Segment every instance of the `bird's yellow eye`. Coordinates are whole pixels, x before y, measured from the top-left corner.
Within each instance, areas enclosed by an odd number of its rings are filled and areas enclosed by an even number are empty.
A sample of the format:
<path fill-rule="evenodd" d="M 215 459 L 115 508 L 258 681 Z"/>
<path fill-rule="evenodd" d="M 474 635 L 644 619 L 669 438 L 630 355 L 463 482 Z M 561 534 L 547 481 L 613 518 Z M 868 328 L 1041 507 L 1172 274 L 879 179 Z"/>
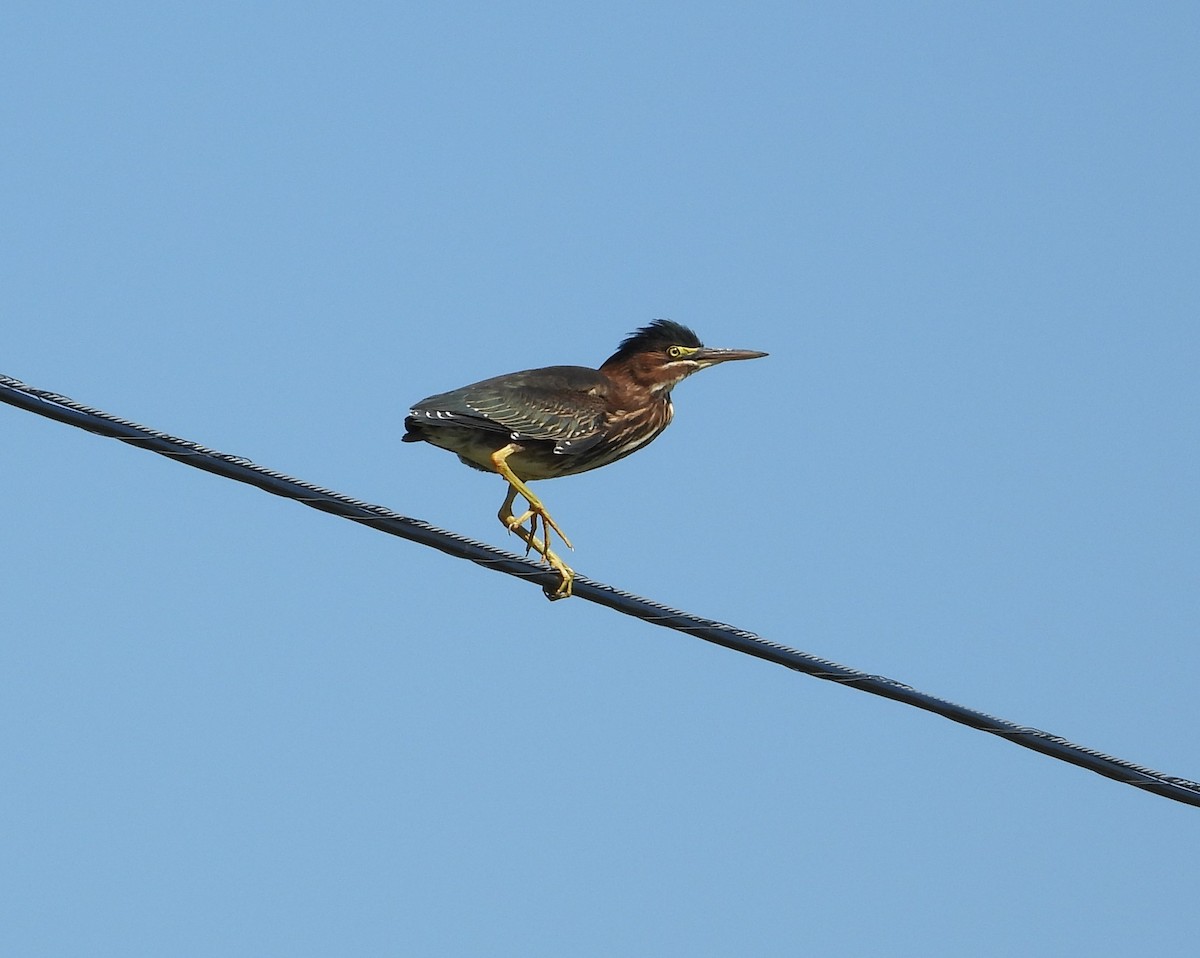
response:
<path fill-rule="evenodd" d="M 684 355 L 684 350 L 681 346 L 673 345 L 668 348 L 667 353 L 672 358 L 678 358 Z"/>

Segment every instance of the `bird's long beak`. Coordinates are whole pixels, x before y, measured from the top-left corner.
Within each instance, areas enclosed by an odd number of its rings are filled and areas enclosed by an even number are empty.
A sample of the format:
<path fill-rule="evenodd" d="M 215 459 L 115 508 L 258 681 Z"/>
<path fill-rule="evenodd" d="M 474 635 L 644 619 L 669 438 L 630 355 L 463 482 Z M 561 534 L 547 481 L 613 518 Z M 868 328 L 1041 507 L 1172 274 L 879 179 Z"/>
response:
<path fill-rule="evenodd" d="M 702 347 L 686 358 L 700 364 L 703 368 L 729 361 L 754 359 L 766 357 L 769 353 L 759 351 L 747 350 L 712 348 Z"/>

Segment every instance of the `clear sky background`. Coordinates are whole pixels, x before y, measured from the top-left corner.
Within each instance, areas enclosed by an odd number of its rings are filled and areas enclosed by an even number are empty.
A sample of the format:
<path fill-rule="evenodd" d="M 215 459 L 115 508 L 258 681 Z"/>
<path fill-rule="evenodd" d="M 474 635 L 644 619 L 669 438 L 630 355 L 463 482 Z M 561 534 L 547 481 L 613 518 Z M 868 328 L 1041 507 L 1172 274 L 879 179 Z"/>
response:
<path fill-rule="evenodd" d="M 110 3 L 8 2 L 0 16 L 0 373 L 499 545 L 503 484 L 428 446 L 399 445 L 406 405 L 424 396 L 517 368 L 603 361 L 627 332 L 658 316 L 691 324 L 708 344 L 769 350 L 770 359 L 703 372 L 676 390 L 676 422 L 655 445 L 614 467 L 538 487 L 570 536 L 580 573 L 1167 772 L 1200 779 L 1200 7 L 1193 3 Z M 17 410 L 1 406 L 0 952 L 7 955 L 1129 955 L 1193 955 L 1200 932 L 1200 813 L 931 716 L 573 601 L 548 604 L 532 586 Z"/>

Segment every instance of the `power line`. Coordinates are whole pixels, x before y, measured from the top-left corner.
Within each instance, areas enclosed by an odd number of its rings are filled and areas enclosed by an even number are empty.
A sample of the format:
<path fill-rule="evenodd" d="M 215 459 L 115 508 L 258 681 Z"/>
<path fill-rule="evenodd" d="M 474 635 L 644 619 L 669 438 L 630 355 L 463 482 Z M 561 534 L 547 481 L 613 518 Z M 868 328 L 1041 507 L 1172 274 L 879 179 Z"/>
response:
<path fill-rule="evenodd" d="M 868 674 L 774 642 L 747 631 L 672 608 L 582 576 L 575 577 L 573 596 L 821 679 L 832 681 L 919 708 L 1113 779 L 1182 803 L 1200 807 L 1200 783 L 1171 776 L 1091 749 L 1038 729 L 1022 726 L 921 692 L 887 677 Z M 389 510 L 260 466 L 245 458 L 229 455 L 134 423 L 0 374 L 0 401 L 103 436 L 118 439 L 198 468 L 415 542 L 516 577 L 531 580 L 551 590 L 558 586 L 559 575 L 529 560 Z"/>

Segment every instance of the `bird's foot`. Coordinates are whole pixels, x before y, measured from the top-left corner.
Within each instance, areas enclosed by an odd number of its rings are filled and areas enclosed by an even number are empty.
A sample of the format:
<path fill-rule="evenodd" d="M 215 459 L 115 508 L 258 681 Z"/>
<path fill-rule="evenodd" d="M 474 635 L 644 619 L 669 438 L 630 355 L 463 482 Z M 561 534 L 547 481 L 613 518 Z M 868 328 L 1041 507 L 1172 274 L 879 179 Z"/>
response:
<path fill-rule="evenodd" d="M 536 552 L 548 566 L 559 574 L 560 580 L 557 587 L 546 586 L 542 589 L 547 598 L 553 601 L 571 596 L 575 574 L 550 547 L 546 519 L 545 515 L 531 511 L 520 517 L 510 516 L 502 518 L 510 532 L 515 533 L 526 545 L 525 553 Z M 540 538 L 536 535 L 539 517 L 542 521 L 544 538 Z M 524 527 L 524 519 L 529 519 L 529 528 Z M 549 527 L 561 533 L 552 522 Z"/>
<path fill-rule="evenodd" d="M 525 544 L 525 556 L 529 555 L 536 537 L 536 527 L 525 528 L 523 524 L 523 517 L 519 518 L 510 513 L 506 515 L 502 512 L 499 518 L 510 534 L 516 534 Z"/>
<path fill-rule="evenodd" d="M 547 586 L 543 587 L 543 592 L 550 601 L 571 597 L 575 574 L 554 552 L 549 552 L 543 556 L 551 566 L 559 573 L 560 581 L 557 587 Z"/>
<path fill-rule="evenodd" d="M 542 505 L 514 476 L 510 481 L 509 492 L 498 513 L 498 517 L 510 533 L 516 534 L 526 545 L 525 555 L 536 552 L 547 565 L 559 575 L 558 587 L 545 586 L 543 590 L 548 599 L 554 600 L 569 597 L 572 593 L 575 574 L 551 548 L 551 530 L 560 537 L 568 548 L 573 548 L 572 544 Z M 530 508 L 518 517 L 513 513 L 512 506 L 518 494 L 525 498 Z M 541 524 L 542 537 L 537 535 L 539 520 Z M 504 475 L 502 459 L 497 467 Z M 530 525 L 525 525 L 527 519 Z"/>
<path fill-rule="evenodd" d="M 540 503 L 535 500 L 530 502 L 530 508 L 519 517 L 511 516 L 504 521 L 511 531 L 516 531 L 516 527 L 523 526 L 526 520 L 530 520 L 529 535 L 536 536 L 539 518 L 542 523 L 545 540 L 545 547 L 549 546 L 549 530 L 553 530 L 558 536 L 566 547 L 573 550 L 573 545 L 565 534 Z M 545 550 L 539 550 L 544 556 Z"/>

